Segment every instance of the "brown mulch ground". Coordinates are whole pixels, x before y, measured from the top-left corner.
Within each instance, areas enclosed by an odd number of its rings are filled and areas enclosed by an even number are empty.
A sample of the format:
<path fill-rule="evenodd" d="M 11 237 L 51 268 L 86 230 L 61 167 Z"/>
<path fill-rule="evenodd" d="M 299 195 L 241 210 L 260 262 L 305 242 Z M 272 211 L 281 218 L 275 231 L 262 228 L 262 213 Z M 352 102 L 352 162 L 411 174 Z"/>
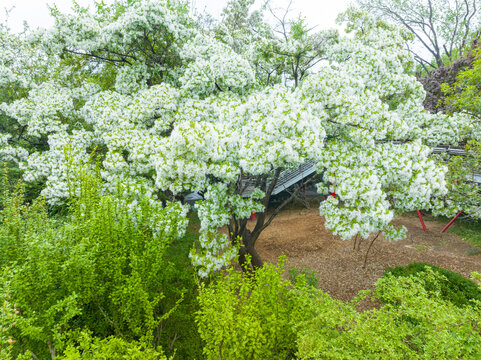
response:
<path fill-rule="evenodd" d="M 369 253 L 366 267 L 363 268 L 366 251 L 373 236 L 361 242 L 360 250 L 353 250 L 353 240 L 344 241 L 330 233 L 323 225 L 324 221 L 316 208 L 312 209 L 291 209 L 281 212 L 261 235 L 256 244 L 256 249 L 266 262 L 276 262 L 279 256 L 284 253 L 287 258 L 287 268 L 295 266 L 300 269 L 305 265 L 314 270 L 320 277 L 320 288 L 335 298 L 346 301 L 350 300 L 362 289 L 372 289 L 375 281 L 383 275 L 387 267 L 406 265 L 415 261 L 430 263 L 462 274 L 468 278 L 472 271 L 481 272 L 481 254 L 468 255 L 471 245 L 463 241 L 458 235 L 451 233 L 439 233 L 445 224 L 430 218 L 424 218 L 428 230 L 425 234 L 415 212 L 396 218 L 394 224 L 403 225 L 408 229 L 407 239 L 394 243 L 388 242 L 382 235 L 377 238 Z"/>

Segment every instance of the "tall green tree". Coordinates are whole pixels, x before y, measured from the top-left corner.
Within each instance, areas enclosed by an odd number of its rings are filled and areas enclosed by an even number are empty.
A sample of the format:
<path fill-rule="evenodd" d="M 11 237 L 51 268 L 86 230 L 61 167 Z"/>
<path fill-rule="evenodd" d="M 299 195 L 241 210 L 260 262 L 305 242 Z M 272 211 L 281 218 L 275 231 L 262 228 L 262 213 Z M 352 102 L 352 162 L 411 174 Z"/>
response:
<path fill-rule="evenodd" d="M 465 113 L 472 117 L 474 125 L 471 132 L 467 136 L 468 143 L 466 147 L 467 156 L 459 157 L 455 157 L 449 161 L 449 165 L 450 169 L 449 178 L 453 196 L 460 205 L 463 210 L 473 218 L 481 219 L 481 189 L 478 183 L 481 179 L 481 137 L 481 49 L 478 45 L 473 52 L 470 59 L 470 66 L 466 67 L 457 74 L 455 82 L 447 83 L 441 85 L 444 97 L 444 103 L 447 111 Z"/>
<path fill-rule="evenodd" d="M 328 60 L 328 51 L 338 40 L 338 34 L 336 30 L 326 30 L 314 31 L 315 27 L 309 27 L 305 19 L 300 16 L 293 19 L 288 19 L 289 6 L 283 15 L 279 16 L 274 10 L 270 9 L 271 14 L 273 15 L 277 22 L 272 29 L 277 36 L 265 47 L 264 51 L 273 55 L 276 60 L 283 65 L 283 69 L 286 80 L 292 81 L 294 87 L 298 87 L 302 81 L 314 70 L 315 66 L 323 60 Z"/>
<path fill-rule="evenodd" d="M 334 44 L 338 38 L 337 32 L 333 30 L 326 30 L 314 31 L 315 27 L 309 27 L 306 21 L 302 16 L 292 18 L 290 9 L 292 2 L 280 13 L 277 9 L 273 9 L 268 0 L 258 10 L 251 10 L 255 3 L 253 0 L 231 0 L 223 11 L 223 17 L 217 28 L 217 37 L 231 46 L 236 52 L 244 55 L 251 63 L 256 72 L 257 79 L 266 85 L 284 82 L 290 83 L 292 87 L 297 87 L 306 76 L 311 73 L 318 63 L 327 59 L 328 48 Z"/>

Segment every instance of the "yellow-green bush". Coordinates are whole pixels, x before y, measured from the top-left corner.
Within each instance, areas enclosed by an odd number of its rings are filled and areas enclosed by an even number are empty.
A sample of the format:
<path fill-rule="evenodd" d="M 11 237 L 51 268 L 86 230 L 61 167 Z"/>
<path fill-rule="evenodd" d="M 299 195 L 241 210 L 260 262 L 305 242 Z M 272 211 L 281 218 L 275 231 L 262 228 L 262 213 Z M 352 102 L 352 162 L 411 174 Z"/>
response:
<path fill-rule="evenodd" d="M 183 219 L 168 207 L 162 208 L 152 207 L 148 199 L 138 196 L 134 212 L 124 194 L 102 195 L 100 180 L 93 178 L 85 178 L 78 198 L 71 202 L 69 214 L 63 222 L 53 221 L 49 216 L 44 201 L 39 199 L 30 204 L 25 202 L 22 186 L 10 190 L 8 181 L 3 180 L 0 200 L 0 268 L 11 268 L 0 287 L 0 294 L 8 294 L 18 313 L 15 326 L 9 327 L 6 336 L 16 340 L 7 350 L 13 359 L 30 352 L 39 360 L 62 356 L 68 344 L 71 353 L 115 352 L 133 354 L 143 359 L 158 353 L 157 349 L 170 337 L 179 336 L 178 332 L 170 334 L 166 321 L 182 300 L 182 292 L 188 291 L 172 281 L 173 271 L 165 252 L 172 242 Z M 92 342 L 72 346 L 72 339 L 85 330 L 92 334 Z M 151 218 L 169 221 L 170 229 L 155 232 L 150 225 Z M 193 323 L 193 315 L 189 319 Z"/>
<path fill-rule="evenodd" d="M 167 360 L 160 349 L 154 349 L 141 343 L 135 341 L 129 342 L 121 338 L 111 337 L 101 339 L 92 337 L 90 333 L 86 332 L 82 332 L 77 339 L 77 345 L 68 345 L 63 355 L 58 360 L 119 360 L 123 359 L 136 360 Z"/>
<path fill-rule="evenodd" d="M 475 300 L 461 308 L 443 298 L 442 291 L 444 277 L 427 267 L 425 273 L 415 276 L 397 277 L 387 275 L 376 282 L 376 290 L 371 294 L 365 291 L 355 302 L 347 303 L 333 299 L 327 294 L 298 280 L 296 285 L 292 286 L 282 279 L 283 264 L 275 266 L 268 265 L 250 278 L 232 270 L 209 286 L 203 287 L 200 296 L 201 309 L 197 317 L 200 333 L 206 344 L 204 351 L 208 359 L 343 359 L 470 359 L 481 358 L 481 303 Z M 378 309 L 360 312 L 356 307 L 361 297 L 372 296 L 377 297 L 382 296 L 387 302 Z M 428 282 L 430 290 L 426 290 Z"/>
<path fill-rule="evenodd" d="M 289 298 L 289 282 L 282 279 L 283 263 L 276 265 L 268 264 L 256 271 L 255 275 L 250 277 L 231 269 L 223 276 L 208 286 L 202 286 L 199 297 L 199 301 L 201 309 L 197 315 L 198 328 L 201 336 L 205 342 L 204 353 L 207 359 L 227 359 L 231 360 L 264 359 L 282 359 L 293 358 L 296 347 L 295 341 L 296 337 L 290 321 L 293 303 Z"/>

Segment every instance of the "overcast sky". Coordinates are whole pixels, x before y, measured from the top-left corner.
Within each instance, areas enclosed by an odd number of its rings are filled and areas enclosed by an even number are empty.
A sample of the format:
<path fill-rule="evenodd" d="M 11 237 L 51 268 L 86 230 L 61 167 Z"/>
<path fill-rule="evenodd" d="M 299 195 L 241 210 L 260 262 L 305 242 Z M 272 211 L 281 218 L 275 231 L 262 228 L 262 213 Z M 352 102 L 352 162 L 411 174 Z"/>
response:
<path fill-rule="evenodd" d="M 47 27 L 53 24 L 48 11 L 47 4 L 56 4 L 61 11 L 67 12 L 71 9 L 72 0 L 0 0 L 0 8 L 1 12 L 0 21 L 5 22 L 5 9 L 9 9 L 14 8 L 10 14 L 8 21 L 8 25 L 12 30 L 17 32 L 23 30 L 23 22 L 27 21 L 30 27 L 34 29 L 38 27 Z M 300 13 L 306 17 L 308 22 L 311 26 L 318 25 L 317 29 L 325 29 L 335 27 L 335 21 L 337 14 L 345 10 L 352 0 L 293 0 L 292 9 L 292 16 L 296 15 Z M 205 10 L 217 18 L 228 0 L 191 0 L 199 11 Z M 273 8 L 284 8 L 288 5 L 288 0 L 271 0 Z M 77 0 L 79 4 L 84 5 L 92 4 L 93 0 Z M 106 0 L 107 4 L 113 0 Z"/>

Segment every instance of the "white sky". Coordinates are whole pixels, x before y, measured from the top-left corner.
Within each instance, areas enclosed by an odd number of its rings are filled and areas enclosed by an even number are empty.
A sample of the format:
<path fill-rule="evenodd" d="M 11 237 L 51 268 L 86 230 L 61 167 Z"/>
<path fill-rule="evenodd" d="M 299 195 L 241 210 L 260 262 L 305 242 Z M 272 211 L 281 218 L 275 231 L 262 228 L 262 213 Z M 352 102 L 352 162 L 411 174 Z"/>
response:
<path fill-rule="evenodd" d="M 0 0 L 0 22 L 5 22 L 5 9 L 9 9 L 15 7 L 10 14 L 8 21 L 8 25 L 13 31 L 18 32 L 23 29 L 23 22 L 26 21 L 32 29 L 39 27 L 48 27 L 53 24 L 46 4 L 56 4 L 62 12 L 67 12 L 71 9 L 72 0 Z M 291 16 L 294 16 L 300 13 L 305 16 L 310 26 L 318 25 L 316 30 L 325 29 L 335 27 L 335 21 L 337 14 L 345 10 L 352 0 L 293 0 Z M 204 9 L 215 17 L 219 15 L 228 0 L 191 0 L 200 12 Z M 273 8 L 284 8 L 288 5 L 288 0 L 271 0 Z M 92 4 L 93 0 L 77 0 L 80 5 L 85 5 Z M 113 0 L 106 0 L 107 4 Z"/>

